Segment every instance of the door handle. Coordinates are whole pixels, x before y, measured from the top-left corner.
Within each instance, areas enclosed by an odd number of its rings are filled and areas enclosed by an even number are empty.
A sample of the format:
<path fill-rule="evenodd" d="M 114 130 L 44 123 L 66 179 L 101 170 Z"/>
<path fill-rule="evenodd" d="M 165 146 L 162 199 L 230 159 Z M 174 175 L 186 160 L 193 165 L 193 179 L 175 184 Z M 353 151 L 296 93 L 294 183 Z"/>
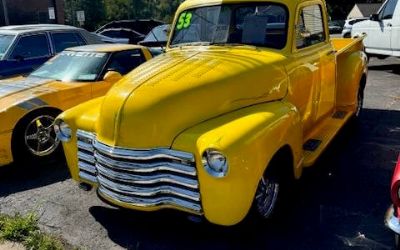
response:
<path fill-rule="evenodd" d="M 392 27 L 392 25 L 393 24 L 389 23 L 388 22 L 387 27 Z"/>

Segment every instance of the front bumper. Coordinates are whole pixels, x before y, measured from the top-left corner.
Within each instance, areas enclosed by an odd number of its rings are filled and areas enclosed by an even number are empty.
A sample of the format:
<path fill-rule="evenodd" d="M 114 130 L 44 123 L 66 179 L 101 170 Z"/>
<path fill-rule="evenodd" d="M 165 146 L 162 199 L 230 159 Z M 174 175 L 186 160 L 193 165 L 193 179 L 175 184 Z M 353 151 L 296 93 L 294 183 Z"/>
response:
<path fill-rule="evenodd" d="M 385 225 L 390 229 L 395 232 L 395 233 L 400 234 L 400 222 L 399 218 L 396 217 L 394 212 L 394 208 L 392 205 L 387 211 L 385 217 Z"/>

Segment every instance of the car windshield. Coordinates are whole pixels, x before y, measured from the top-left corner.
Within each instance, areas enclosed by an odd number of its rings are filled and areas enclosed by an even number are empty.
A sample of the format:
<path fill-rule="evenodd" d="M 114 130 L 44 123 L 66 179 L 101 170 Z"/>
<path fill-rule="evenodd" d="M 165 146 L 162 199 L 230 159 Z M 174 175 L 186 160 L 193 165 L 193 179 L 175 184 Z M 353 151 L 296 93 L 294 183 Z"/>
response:
<path fill-rule="evenodd" d="M 269 3 L 255 4 L 228 4 L 190 9 L 180 13 L 179 17 L 174 29 L 174 33 L 171 42 L 171 47 L 189 45 L 222 45 L 226 44 L 237 45 L 251 45 L 279 49 L 286 47 L 287 35 L 288 13 L 287 8 L 280 4 Z"/>
<path fill-rule="evenodd" d="M 0 60 L 3 59 L 4 56 L 11 44 L 15 37 L 16 36 L 10 35 L 8 35 L 0 34 Z"/>
<path fill-rule="evenodd" d="M 109 53 L 88 52 L 84 52 L 64 51 L 59 54 L 47 62 L 42 66 L 29 75 L 32 76 L 57 80 L 66 82 L 75 81 L 93 81 L 97 80 L 98 76 L 102 71 L 109 56 Z"/>
<path fill-rule="evenodd" d="M 148 42 L 155 42 L 159 41 L 166 42 L 168 38 L 169 27 L 171 27 L 168 25 L 161 25 L 156 27 L 150 32 L 148 34 L 143 41 Z"/>

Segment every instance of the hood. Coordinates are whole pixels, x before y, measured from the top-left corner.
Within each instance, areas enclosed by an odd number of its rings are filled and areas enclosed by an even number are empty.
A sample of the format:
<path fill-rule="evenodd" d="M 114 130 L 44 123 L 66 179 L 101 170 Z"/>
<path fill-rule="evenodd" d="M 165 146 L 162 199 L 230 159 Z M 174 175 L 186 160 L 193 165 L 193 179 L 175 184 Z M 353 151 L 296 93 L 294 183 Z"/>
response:
<path fill-rule="evenodd" d="M 59 92 L 64 89 L 69 89 L 73 86 L 78 86 L 81 84 L 74 84 L 58 82 L 52 79 L 46 79 L 35 77 L 18 77 L 0 81 L 0 112 L 4 111 L 11 107 L 21 104 L 25 102 L 45 95 L 54 93 Z"/>
<path fill-rule="evenodd" d="M 287 77 L 283 65 L 285 58 L 281 54 L 253 49 L 225 48 L 223 49 L 208 49 L 201 51 L 174 49 L 140 66 L 125 77 L 111 89 L 104 99 L 96 129 L 98 138 L 102 142 L 112 146 L 136 148 L 170 147 L 175 137 L 185 130 L 204 121 L 241 108 L 260 103 L 281 99 L 287 94 Z"/>

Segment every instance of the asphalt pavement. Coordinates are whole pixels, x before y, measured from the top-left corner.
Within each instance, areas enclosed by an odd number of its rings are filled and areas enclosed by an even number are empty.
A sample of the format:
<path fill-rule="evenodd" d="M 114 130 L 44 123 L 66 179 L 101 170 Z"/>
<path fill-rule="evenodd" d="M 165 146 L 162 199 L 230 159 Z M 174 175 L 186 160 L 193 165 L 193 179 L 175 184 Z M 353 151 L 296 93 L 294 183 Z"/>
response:
<path fill-rule="evenodd" d="M 61 237 L 70 244 L 89 249 L 277 249 L 393 249 L 394 235 L 384 226 L 383 219 L 390 202 L 389 187 L 392 173 L 400 148 L 400 59 L 389 58 L 385 60 L 371 59 L 365 97 L 365 106 L 358 126 L 346 126 L 315 165 L 306 171 L 304 176 L 296 185 L 296 189 L 292 194 L 292 203 L 290 211 L 282 220 L 267 224 L 248 222 L 232 227 L 219 227 L 203 222 L 192 222 L 185 214 L 173 211 L 146 213 L 116 209 L 103 204 L 96 196 L 94 191 L 84 192 L 70 178 L 65 164 L 55 163 L 42 166 L 19 166 L 11 165 L 0 169 L 0 213 L 26 213 L 34 210 L 39 214 L 41 227 L 46 231 Z"/>

